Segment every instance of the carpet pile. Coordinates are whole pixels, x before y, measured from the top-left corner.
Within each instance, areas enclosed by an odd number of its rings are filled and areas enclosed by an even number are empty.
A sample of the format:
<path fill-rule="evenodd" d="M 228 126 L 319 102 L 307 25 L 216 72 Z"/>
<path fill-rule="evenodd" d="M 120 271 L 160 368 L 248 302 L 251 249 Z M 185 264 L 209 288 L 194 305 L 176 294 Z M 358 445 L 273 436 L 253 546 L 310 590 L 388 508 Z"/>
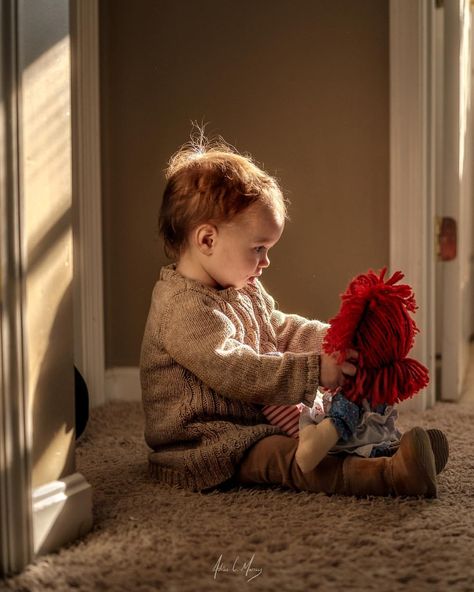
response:
<path fill-rule="evenodd" d="M 40 557 L 22 573 L 1 582 L 0 589 L 19 592 L 68 591 L 153 592 L 157 591 L 182 592 L 220 591 L 243 592 L 248 589 L 270 592 L 318 590 L 323 592 L 360 591 L 396 592 L 401 590 L 466 592 L 474 590 L 474 449 L 472 438 L 474 403 L 438 403 L 420 416 L 410 412 L 401 413 L 400 427 L 404 430 L 417 425 L 445 430 L 450 443 L 450 459 L 439 479 L 439 498 L 434 500 L 402 498 L 357 498 L 262 488 L 191 493 L 154 482 L 148 478 L 141 407 L 139 403 L 109 403 L 93 411 L 86 431 L 77 444 L 77 468 L 94 487 L 94 528 L 87 536 L 56 553 Z"/>

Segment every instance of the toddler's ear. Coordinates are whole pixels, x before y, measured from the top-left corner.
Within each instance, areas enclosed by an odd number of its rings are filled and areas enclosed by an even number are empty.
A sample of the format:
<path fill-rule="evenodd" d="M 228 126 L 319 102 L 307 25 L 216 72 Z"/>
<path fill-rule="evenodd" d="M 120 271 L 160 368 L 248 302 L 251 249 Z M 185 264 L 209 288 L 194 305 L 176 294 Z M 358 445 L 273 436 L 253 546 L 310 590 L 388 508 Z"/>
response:
<path fill-rule="evenodd" d="M 195 231 L 194 236 L 196 245 L 200 252 L 206 255 L 208 255 L 212 253 L 215 245 L 217 230 L 215 226 L 210 224 L 201 224 Z"/>

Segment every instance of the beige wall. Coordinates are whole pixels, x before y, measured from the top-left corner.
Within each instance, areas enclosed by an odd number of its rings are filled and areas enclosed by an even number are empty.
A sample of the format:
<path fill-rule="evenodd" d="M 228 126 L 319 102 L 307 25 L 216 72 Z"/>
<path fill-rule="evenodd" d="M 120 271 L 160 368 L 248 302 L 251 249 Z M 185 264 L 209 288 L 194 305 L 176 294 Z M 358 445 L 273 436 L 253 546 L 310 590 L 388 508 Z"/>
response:
<path fill-rule="evenodd" d="M 20 90 L 19 99 L 19 156 L 22 215 L 21 232 L 25 245 L 24 295 L 25 299 L 24 322 L 27 371 L 26 375 L 33 432 L 32 453 L 32 486 L 37 487 L 74 472 L 74 423 L 73 338 L 71 287 L 72 276 L 70 115 L 70 86 L 68 2 L 55 0 L 18 1 Z"/>
<path fill-rule="evenodd" d="M 357 0 L 241 1 L 203 0 L 198 2 L 102 0 L 101 5 L 101 69 L 106 338 L 106 366 L 136 366 L 151 291 L 161 265 L 165 262 L 157 236 L 157 216 L 164 183 L 162 172 L 171 153 L 189 138 L 191 120 L 210 122 L 206 131 L 220 134 L 240 150 L 250 152 L 271 173 L 276 174 L 291 201 L 291 219 L 280 242 L 272 251 L 272 265 L 263 278 L 283 310 L 325 319 L 338 311 L 339 295 L 352 275 L 388 264 L 389 244 L 389 51 L 388 0 Z"/>

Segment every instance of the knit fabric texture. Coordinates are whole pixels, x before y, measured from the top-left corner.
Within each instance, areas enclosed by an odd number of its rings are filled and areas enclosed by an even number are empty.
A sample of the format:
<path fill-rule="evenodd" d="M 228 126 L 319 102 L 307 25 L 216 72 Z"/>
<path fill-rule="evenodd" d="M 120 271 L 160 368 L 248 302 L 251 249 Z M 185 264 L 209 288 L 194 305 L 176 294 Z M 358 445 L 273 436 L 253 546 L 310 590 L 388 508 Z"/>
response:
<path fill-rule="evenodd" d="M 173 264 L 163 268 L 154 289 L 141 349 L 140 374 L 145 424 L 145 439 L 151 450 L 149 459 L 153 474 L 162 482 L 194 490 L 201 490 L 216 486 L 232 477 L 247 450 L 261 438 L 282 432 L 281 428 L 269 424 L 262 412 L 263 405 L 291 405 L 303 402 L 311 407 L 319 385 L 319 357 L 327 328 L 326 324 L 296 315 L 287 315 L 278 310 L 273 299 L 258 281 L 239 290 L 232 288 L 218 290 L 181 276 Z"/>

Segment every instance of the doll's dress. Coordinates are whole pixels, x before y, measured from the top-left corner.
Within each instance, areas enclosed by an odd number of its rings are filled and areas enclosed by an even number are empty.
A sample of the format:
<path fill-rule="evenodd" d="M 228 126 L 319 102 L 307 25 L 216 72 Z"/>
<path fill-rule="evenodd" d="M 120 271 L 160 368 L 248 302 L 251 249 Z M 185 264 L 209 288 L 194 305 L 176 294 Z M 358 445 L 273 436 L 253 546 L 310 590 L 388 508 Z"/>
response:
<path fill-rule="evenodd" d="M 402 434 L 396 427 L 396 421 L 398 417 L 398 412 L 394 405 L 380 405 L 372 410 L 366 398 L 359 406 L 346 399 L 342 392 L 335 394 L 318 390 L 312 408 L 302 404 L 301 409 L 299 426 L 300 430 L 308 424 L 317 424 L 327 417 L 335 418 L 336 428 L 339 423 L 345 426 L 346 433 L 328 453 L 349 453 L 367 457 L 383 455 L 385 450 L 389 450 L 398 444 Z"/>

